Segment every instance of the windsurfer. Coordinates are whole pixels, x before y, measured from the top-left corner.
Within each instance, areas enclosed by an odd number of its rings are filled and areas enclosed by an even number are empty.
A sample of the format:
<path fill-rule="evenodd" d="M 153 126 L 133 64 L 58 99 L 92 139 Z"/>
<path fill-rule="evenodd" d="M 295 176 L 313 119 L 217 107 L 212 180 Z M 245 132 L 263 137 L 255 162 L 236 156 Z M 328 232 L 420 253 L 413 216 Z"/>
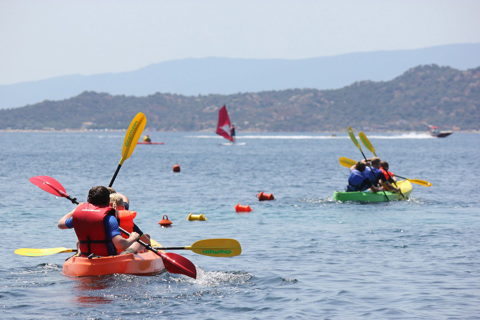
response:
<path fill-rule="evenodd" d="M 234 143 L 236 142 L 236 138 L 235 127 L 236 126 L 232 125 L 230 133 L 231 139 L 232 137 L 232 142 Z"/>

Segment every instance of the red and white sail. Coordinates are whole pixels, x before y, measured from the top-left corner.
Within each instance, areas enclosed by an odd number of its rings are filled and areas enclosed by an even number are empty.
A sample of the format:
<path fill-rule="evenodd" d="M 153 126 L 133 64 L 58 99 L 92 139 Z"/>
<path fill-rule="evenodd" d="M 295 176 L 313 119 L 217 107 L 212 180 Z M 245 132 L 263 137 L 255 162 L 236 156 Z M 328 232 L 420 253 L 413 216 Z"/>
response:
<path fill-rule="evenodd" d="M 219 111 L 219 115 L 217 129 L 216 133 L 222 136 L 228 140 L 233 142 L 235 140 L 234 139 L 231 135 L 231 124 L 225 104 Z"/>

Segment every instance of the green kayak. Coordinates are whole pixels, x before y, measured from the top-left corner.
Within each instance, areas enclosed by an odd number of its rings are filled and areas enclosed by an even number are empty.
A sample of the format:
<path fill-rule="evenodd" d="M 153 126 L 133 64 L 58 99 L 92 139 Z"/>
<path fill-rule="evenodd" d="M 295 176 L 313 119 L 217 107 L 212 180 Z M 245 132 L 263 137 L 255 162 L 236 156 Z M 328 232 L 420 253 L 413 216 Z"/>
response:
<path fill-rule="evenodd" d="M 386 198 L 387 196 L 389 201 L 403 200 L 408 198 L 412 191 L 412 184 L 407 180 L 397 181 L 397 185 L 401 190 L 403 194 L 390 192 L 389 191 L 376 193 L 370 192 L 341 192 L 335 191 L 333 196 L 333 200 L 340 201 L 372 202 L 385 202 L 388 200 Z"/>

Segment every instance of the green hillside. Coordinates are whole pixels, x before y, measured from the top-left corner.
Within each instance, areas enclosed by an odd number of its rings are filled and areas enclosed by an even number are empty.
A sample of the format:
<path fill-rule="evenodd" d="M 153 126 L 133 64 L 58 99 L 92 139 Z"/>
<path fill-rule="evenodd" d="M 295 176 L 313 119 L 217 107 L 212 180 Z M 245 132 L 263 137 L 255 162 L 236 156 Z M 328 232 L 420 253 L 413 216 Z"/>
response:
<path fill-rule="evenodd" d="M 427 124 L 437 125 L 442 129 L 480 130 L 480 68 L 463 71 L 435 65 L 414 67 L 392 81 L 384 82 L 361 81 L 337 90 L 296 89 L 253 93 L 241 93 L 230 95 L 210 95 L 188 96 L 159 93 L 145 97 L 123 96 L 92 92 L 85 92 L 75 97 L 60 101 L 47 101 L 19 108 L 0 110 L 0 129 L 29 130 L 56 129 L 126 129 L 136 112 L 143 112 L 147 117 L 147 129 L 162 131 L 215 131 L 219 107 L 225 104 L 229 111 L 230 117 L 240 132 L 254 131 L 287 132 L 328 132 L 343 131 L 350 125 L 358 130 L 383 131 L 388 130 L 423 131 L 428 129 Z"/>

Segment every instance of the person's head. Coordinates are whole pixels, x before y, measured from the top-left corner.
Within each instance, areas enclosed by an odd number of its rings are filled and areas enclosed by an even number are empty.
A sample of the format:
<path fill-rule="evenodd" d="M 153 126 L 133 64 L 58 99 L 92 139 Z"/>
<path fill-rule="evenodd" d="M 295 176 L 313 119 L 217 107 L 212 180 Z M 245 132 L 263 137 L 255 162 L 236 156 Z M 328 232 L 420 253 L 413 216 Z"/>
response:
<path fill-rule="evenodd" d="M 365 163 L 360 161 L 356 163 L 355 168 L 357 170 L 361 172 L 364 172 L 366 167 Z"/>
<path fill-rule="evenodd" d="M 110 194 L 116 193 L 116 190 L 114 188 L 110 187 L 106 187 Z"/>
<path fill-rule="evenodd" d="M 375 157 L 371 159 L 371 165 L 376 168 L 379 168 L 381 163 L 381 162 L 380 158 L 376 157 Z"/>
<path fill-rule="evenodd" d="M 383 161 L 382 160 L 381 165 L 385 170 L 388 170 L 389 169 L 389 165 L 387 161 Z"/>
<path fill-rule="evenodd" d="M 106 187 L 102 186 L 95 186 L 90 189 L 88 195 L 87 202 L 97 206 L 107 206 L 109 205 L 110 197 L 110 193 L 108 189 Z"/>
<path fill-rule="evenodd" d="M 123 198 L 120 194 L 116 193 L 111 193 L 110 196 L 110 206 L 117 210 L 123 210 L 124 208 L 124 203 Z"/>

